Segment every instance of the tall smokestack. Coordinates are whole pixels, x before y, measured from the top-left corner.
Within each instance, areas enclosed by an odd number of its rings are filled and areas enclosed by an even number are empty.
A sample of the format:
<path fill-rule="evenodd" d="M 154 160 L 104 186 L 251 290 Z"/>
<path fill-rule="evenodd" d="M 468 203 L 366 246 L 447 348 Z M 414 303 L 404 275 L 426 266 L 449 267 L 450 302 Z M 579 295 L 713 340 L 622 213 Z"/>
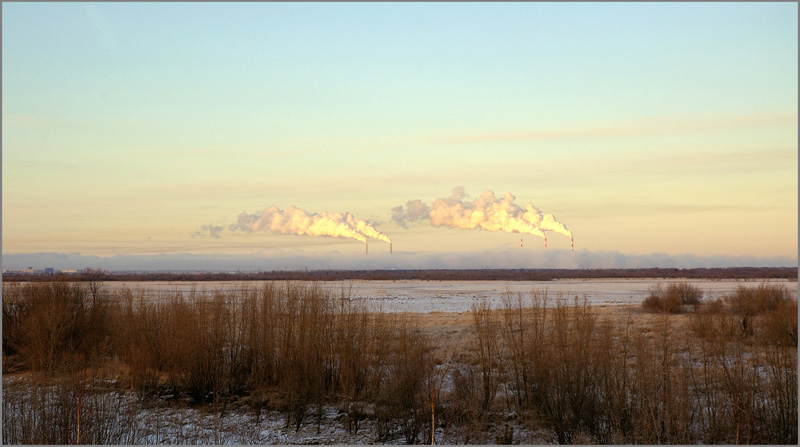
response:
<path fill-rule="evenodd" d="M 365 241 L 365 254 L 369 255 L 368 254 L 368 242 Z"/>
<path fill-rule="evenodd" d="M 521 237 L 520 242 L 520 248 L 523 249 L 523 240 Z"/>
<path fill-rule="evenodd" d="M 571 239 L 571 251 L 574 251 L 574 241 L 572 236 Z"/>
<path fill-rule="evenodd" d="M 547 249 L 547 240 L 545 236 L 544 241 L 544 249 Z"/>
<path fill-rule="evenodd" d="M 390 241 L 390 256 L 392 253 L 392 244 Z"/>

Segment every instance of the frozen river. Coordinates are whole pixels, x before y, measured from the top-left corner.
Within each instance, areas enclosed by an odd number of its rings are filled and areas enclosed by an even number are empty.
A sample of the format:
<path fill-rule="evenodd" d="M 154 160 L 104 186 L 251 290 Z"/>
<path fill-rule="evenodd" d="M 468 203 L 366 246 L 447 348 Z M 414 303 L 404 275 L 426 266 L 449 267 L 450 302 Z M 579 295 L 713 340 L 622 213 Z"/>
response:
<path fill-rule="evenodd" d="M 514 294 L 521 293 L 528 299 L 532 291 L 547 291 L 550 303 L 554 304 L 559 297 L 571 304 L 575 296 L 593 305 L 639 304 L 648 295 L 650 288 L 658 284 L 665 285 L 672 282 L 687 282 L 696 286 L 703 292 L 705 300 L 720 298 L 734 291 L 738 286 L 755 287 L 765 281 L 759 280 L 637 279 L 591 279 L 585 280 L 517 281 L 361 280 L 326 282 L 319 283 L 324 287 L 338 293 L 342 288 L 349 289 L 352 298 L 365 302 L 371 309 L 389 312 L 469 312 L 473 303 L 486 299 L 494 309 L 502 304 L 503 295 L 508 291 Z M 123 282 L 104 282 L 108 290 L 113 292 L 125 288 L 135 291 L 139 290 L 148 298 L 157 299 L 180 292 L 186 293 L 194 289 L 196 293 L 206 295 L 218 290 L 229 290 L 244 287 L 260 287 L 265 281 L 239 282 L 235 281 L 189 282 Z M 789 280 L 770 280 L 770 284 L 783 284 L 797 297 L 798 282 Z"/>

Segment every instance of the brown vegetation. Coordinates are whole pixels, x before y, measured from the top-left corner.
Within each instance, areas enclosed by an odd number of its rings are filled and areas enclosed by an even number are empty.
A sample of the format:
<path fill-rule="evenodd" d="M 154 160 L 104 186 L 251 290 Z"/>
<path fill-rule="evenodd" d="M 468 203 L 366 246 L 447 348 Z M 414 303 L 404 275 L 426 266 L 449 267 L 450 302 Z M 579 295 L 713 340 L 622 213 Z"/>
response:
<path fill-rule="evenodd" d="M 343 415 L 339 422 L 354 434 L 365 419 L 374 422 L 376 442 L 430 443 L 444 429 L 462 443 L 519 443 L 514 427 L 547 430 L 558 443 L 675 444 L 712 443 L 797 444 L 797 301 L 780 285 L 738 289 L 728 300 L 702 303 L 696 291 L 681 285 L 654 290 L 655 295 L 695 309 L 691 314 L 642 313 L 631 308 L 597 308 L 537 291 L 529 295 L 507 293 L 499 310 L 479 301 L 469 313 L 418 318 L 403 314 L 368 313 L 345 289 L 333 294 L 314 283 L 287 282 L 217 291 L 210 299 L 193 293 L 162 296 L 157 304 L 127 290 L 106 298 L 96 283 L 57 282 L 4 285 L 3 295 L 3 366 L 42 372 L 41 384 L 22 396 L 4 396 L 3 443 L 126 443 L 136 428 L 133 414 L 102 388 L 100 379 L 122 372 L 115 387 L 135 390 L 146 401 L 156 396 L 170 396 L 225 411 L 232 401 L 246 402 L 258 418 L 264 410 L 282 412 L 287 429 L 321 423 L 323 405 L 336 405 Z"/>
<path fill-rule="evenodd" d="M 643 308 L 652 311 L 668 313 L 678 313 L 687 306 L 695 306 L 701 303 L 703 293 L 699 288 L 683 281 L 679 283 L 670 283 L 664 288 L 659 284 L 651 288 L 650 293 L 645 299 L 642 304 Z"/>

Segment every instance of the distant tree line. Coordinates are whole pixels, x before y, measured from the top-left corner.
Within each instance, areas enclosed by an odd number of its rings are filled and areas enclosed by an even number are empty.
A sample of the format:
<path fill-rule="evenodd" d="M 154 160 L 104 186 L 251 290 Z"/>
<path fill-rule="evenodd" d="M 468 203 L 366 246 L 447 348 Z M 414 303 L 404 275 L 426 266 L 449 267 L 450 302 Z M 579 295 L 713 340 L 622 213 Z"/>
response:
<path fill-rule="evenodd" d="M 716 280 L 739 279 L 798 279 L 798 271 L 797 267 L 734 267 L 730 268 L 694 268 L 688 269 L 666 268 L 614 269 L 417 269 L 395 270 L 320 270 L 241 272 L 110 272 L 98 269 L 87 269 L 86 273 L 71 276 L 70 281 L 223 281 L 242 280 L 249 281 L 272 280 L 333 281 L 350 280 L 447 280 L 482 281 L 487 280 L 522 281 L 546 281 L 564 279 L 612 279 L 616 278 L 667 279 L 671 278 L 684 279 L 709 279 Z M 53 275 L 25 275 L 3 274 L 3 281 L 53 281 Z"/>

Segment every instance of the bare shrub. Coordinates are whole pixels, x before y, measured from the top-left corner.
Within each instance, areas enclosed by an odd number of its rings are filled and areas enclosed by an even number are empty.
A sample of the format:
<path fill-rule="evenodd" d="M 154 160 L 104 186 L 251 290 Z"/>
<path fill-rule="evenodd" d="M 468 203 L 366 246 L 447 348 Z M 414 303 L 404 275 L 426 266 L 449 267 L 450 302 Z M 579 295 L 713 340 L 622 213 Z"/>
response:
<path fill-rule="evenodd" d="M 703 296 L 703 292 L 698 287 L 686 282 L 682 282 L 678 283 L 672 283 L 667 286 L 667 293 L 676 295 L 680 305 L 696 305 L 701 303 Z"/>
<path fill-rule="evenodd" d="M 137 441 L 138 423 L 130 405 L 118 394 L 98 386 L 93 377 L 82 373 L 75 373 L 50 381 L 42 382 L 34 386 L 23 389 L 19 386 L 3 387 L 3 444 L 34 444 L 47 445 L 80 444 L 131 444 Z"/>
<path fill-rule="evenodd" d="M 784 285 L 780 284 L 773 285 L 764 283 L 754 288 L 739 286 L 735 292 L 728 299 L 728 303 L 733 313 L 740 318 L 741 331 L 744 336 L 751 336 L 755 334 L 756 330 L 754 326 L 755 322 L 754 317 L 769 312 L 776 312 L 781 305 L 784 310 L 786 304 L 792 301 L 788 290 Z M 775 325 L 776 321 L 773 317 L 770 321 Z"/>
<path fill-rule="evenodd" d="M 730 305 L 733 311 L 738 315 L 746 315 L 748 316 L 757 315 L 767 311 L 774 311 L 780 303 L 787 302 L 791 299 L 789 292 L 785 285 L 781 284 L 771 284 L 763 283 L 754 288 L 742 286 L 738 286 L 736 290 L 728 299 Z"/>
<path fill-rule="evenodd" d="M 545 320 L 543 312 L 547 301 L 547 294 L 546 290 L 542 292 L 534 291 L 531 302 L 527 303 L 524 299 L 522 294 L 513 295 L 507 291 L 503 298 L 503 322 L 502 331 L 503 341 L 507 347 L 511 368 L 511 380 L 506 389 L 512 394 L 516 407 L 523 412 L 527 407 L 529 397 L 527 393 L 530 388 L 531 374 L 531 364 L 529 360 L 534 351 L 542 348 L 542 332 Z"/>
<path fill-rule="evenodd" d="M 761 338 L 765 343 L 788 347 L 798 347 L 798 305 L 797 301 L 787 300 L 778 302 L 774 310 L 765 312 L 760 323 L 761 331 Z"/>
<path fill-rule="evenodd" d="M 686 444 L 691 438 L 691 426 L 694 415 L 693 397 L 690 393 L 689 378 L 685 373 L 685 365 L 684 360 L 673 340 L 673 330 L 666 315 L 660 321 L 656 338 L 652 340 L 637 333 L 632 340 L 633 353 L 631 393 L 630 400 L 633 431 L 629 435 L 630 442 L 650 444 L 669 443 Z"/>
<path fill-rule="evenodd" d="M 47 283 L 28 283 L 20 287 L 10 287 L 3 301 L 3 339 L 4 353 L 19 354 L 21 358 L 30 368 L 48 371 L 86 365 L 96 361 L 107 354 L 109 341 L 108 318 L 109 306 L 106 300 L 99 296 L 89 296 L 83 284 L 58 281 Z"/>
<path fill-rule="evenodd" d="M 718 300 L 699 305 L 696 310 L 691 316 L 688 323 L 689 327 L 693 335 L 701 339 L 712 341 L 718 339 L 727 340 L 731 340 L 741 335 L 740 322 L 735 315 L 728 311 L 723 301 Z"/>
<path fill-rule="evenodd" d="M 113 322 L 113 346 L 116 353 L 129 370 L 130 387 L 145 395 L 157 393 L 159 386 L 160 374 L 164 367 L 163 352 L 161 348 L 163 327 L 164 322 L 163 313 L 153 305 L 145 302 L 141 290 L 136 297 L 130 289 L 124 289 L 118 293 L 117 306 L 115 306 Z"/>
<path fill-rule="evenodd" d="M 332 334 L 332 323 L 330 303 L 317 284 L 305 289 L 298 287 L 287 289 L 287 309 L 286 318 L 283 322 L 283 350 L 280 354 L 287 367 L 282 370 L 281 381 L 287 391 L 290 415 L 294 422 L 298 431 L 309 404 L 316 404 L 318 424 L 321 418 L 321 407 L 326 393 L 330 388 L 329 376 L 331 367 L 330 338 Z"/>
<path fill-rule="evenodd" d="M 278 383 L 278 338 L 279 316 L 282 305 L 280 297 L 280 292 L 274 283 L 267 283 L 258 291 L 249 295 L 241 304 L 245 342 L 250 358 L 250 387 L 256 389 L 264 387 L 275 387 Z"/>
<path fill-rule="evenodd" d="M 643 308 L 650 311 L 668 313 L 677 313 L 681 311 L 683 306 L 689 305 L 696 306 L 702 301 L 702 291 L 697 287 L 686 282 L 670 283 L 664 289 L 660 283 L 650 289 L 650 293 L 645 299 L 642 304 Z"/>
<path fill-rule="evenodd" d="M 498 313 L 493 312 L 488 301 L 484 300 L 473 304 L 472 308 L 473 324 L 472 328 L 476 341 L 475 360 L 480 373 L 481 385 L 481 412 L 488 412 L 491 408 L 499 385 L 497 377 L 502 367 L 503 347 L 500 343 L 501 332 L 501 322 Z"/>
<path fill-rule="evenodd" d="M 22 322 L 31 311 L 31 301 L 24 298 L 23 293 L 23 286 L 19 283 L 3 284 L 2 303 L 2 326 L 3 330 L 2 339 L 3 365 L 3 372 L 11 371 L 18 366 L 18 362 L 11 359 L 18 359 L 19 349 L 24 342 L 22 330 Z"/>
<path fill-rule="evenodd" d="M 702 443 L 715 444 L 795 444 L 797 440 L 797 352 L 796 347 L 783 346 L 779 343 L 770 343 L 767 337 L 763 346 L 752 344 L 751 339 L 744 337 L 738 324 L 740 317 L 729 313 L 720 313 L 720 318 L 711 321 L 716 326 L 712 336 L 699 338 L 692 359 L 686 366 L 692 379 L 692 392 L 698 402 L 696 438 Z"/>
<path fill-rule="evenodd" d="M 484 434 L 486 430 L 489 416 L 481 411 L 482 403 L 479 374 L 473 366 L 460 361 L 449 370 L 449 378 L 451 385 L 443 398 L 444 407 L 440 414 L 440 419 L 450 426 L 454 427 L 458 434 L 459 443 L 468 444 L 480 444 L 485 443 Z"/>
<path fill-rule="evenodd" d="M 586 303 L 579 305 L 577 299 L 573 307 L 567 307 L 559 300 L 555 308 L 551 309 L 552 323 L 546 335 L 545 345 L 550 347 L 534 369 L 534 388 L 536 389 L 534 407 L 549 425 L 560 443 L 571 443 L 574 436 L 583 431 L 593 434 L 598 433 L 603 419 L 601 411 L 604 404 L 603 377 L 610 366 L 603 358 L 607 349 L 602 347 L 610 342 L 610 332 L 600 329 L 597 324 L 596 315 Z"/>
<path fill-rule="evenodd" d="M 766 377 L 760 378 L 764 383 L 757 398 L 760 405 L 756 416 L 760 422 L 758 436 L 754 438 L 755 442 L 762 444 L 798 444 L 798 366 L 797 349 L 796 344 L 792 347 L 777 345 L 770 345 L 766 347 L 765 358 Z"/>
<path fill-rule="evenodd" d="M 669 295 L 662 287 L 660 283 L 658 285 L 651 287 L 649 295 L 645 299 L 642 304 L 644 309 L 654 312 L 676 313 L 679 309 L 679 304 L 675 295 Z"/>
<path fill-rule="evenodd" d="M 420 441 L 419 437 L 427 423 L 431 421 L 430 404 L 430 393 L 434 389 L 433 362 L 430 340 L 406 321 L 399 323 L 395 336 L 395 341 L 388 363 L 388 372 L 386 383 L 378 397 L 378 408 L 376 416 L 378 420 L 380 441 L 390 440 L 395 432 L 399 431 L 407 444 L 415 444 Z"/>
<path fill-rule="evenodd" d="M 363 304 L 356 304 L 350 297 L 350 291 L 343 288 L 339 296 L 335 298 L 334 303 L 336 316 L 332 333 L 333 358 L 338 361 L 332 361 L 332 377 L 335 382 L 331 385 L 339 390 L 342 407 L 346 415 L 346 423 L 348 431 L 353 434 L 358 432 L 361 421 L 366 418 L 363 401 L 368 397 L 371 360 L 374 353 L 374 339 L 370 326 L 370 318 Z"/>

